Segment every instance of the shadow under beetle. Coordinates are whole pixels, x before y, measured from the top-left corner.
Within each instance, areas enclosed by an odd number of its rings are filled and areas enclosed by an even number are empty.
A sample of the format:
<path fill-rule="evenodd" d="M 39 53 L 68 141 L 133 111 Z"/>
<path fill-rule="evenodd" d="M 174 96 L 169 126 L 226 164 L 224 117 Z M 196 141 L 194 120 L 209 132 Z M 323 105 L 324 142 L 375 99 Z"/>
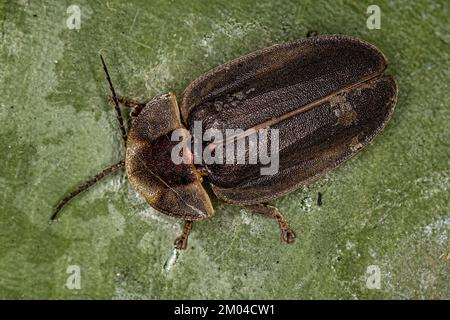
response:
<path fill-rule="evenodd" d="M 146 103 L 127 98 L 116 94 L 102 55 L 101 60 L 111 92 L 110 103 L 114 106 L 126 149 L 126 159 L 105 169 L 62 200 L 56 208 L 51 220 L 56 219 L 59 212 L 68 201 L 107 175 L 125 168 L 130 182 L 152 207 L 163 213 L 186 222 L 182 233 L 175 241 L 176 249 L 185 249 L 193 222 L 212 217 L 214 211 L 209 197 L 202 185 L 203 177 L 207 176 L 214 194 L 226 203 L 243 206 L 255 212 L 276 218 L 280 227 L 282 240 L 288 243 L 295 241 L 296 235 L 278 209 L 267 203 L 307 184 L 353 156 L 382 130 L 392 115 L 397 100 L 397 85 L 392 77 L 384 74 L 387 64 L 384 55 L 373 45 L 353 37 L 338 35 L 317 36 L 309 32 L 309 37 L 303 40 L 276 45 L 249 54 L 213 69 L 191 83 L 184 92 L 178 105 L 175 95 L 171 93 L 160 96 Z M 177 141 L 171 141 L 171 132 L 180 128 L 188 138 L 195 121 L 202 121 L 204 131 L 213 128 L 221 130 L 239 128 L 245 130 L 272 128 L 279 130 L 279 170 L 275 175 L 260 176 L 261 164 L 209 164 L 197 165 L 190 163 L 175 165 L 171 159 L 171 152 Z M 126 131 L 119 103 L 130 109 L 131 127 Z"/>

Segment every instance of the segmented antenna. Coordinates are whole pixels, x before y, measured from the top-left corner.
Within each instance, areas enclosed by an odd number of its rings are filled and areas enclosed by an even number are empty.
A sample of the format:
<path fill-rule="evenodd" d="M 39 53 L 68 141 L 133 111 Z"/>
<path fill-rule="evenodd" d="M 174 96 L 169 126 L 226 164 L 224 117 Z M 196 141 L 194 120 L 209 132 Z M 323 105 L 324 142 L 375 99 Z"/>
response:
<path fill-rule="evenodd" d="M 106 77 L 107 81 L 108 81 L 113 100 L 115 107 L 115 109 L 117 116 L 121 133 L 125 146 L 126 146 L 127 134 L 124 125 L 123 118 L 119 105 L 119 101 L 118 99 L 115 91 L 108 71 L 103 57 L 101 53 L 100 52 L 100 57 Z"/>
<path fill-rule="evenodd" d="M 125 167 L 125 161 L 123 160 L 103 170 L 99 173 L 85 182 L 76 190 L 72 192 L 63 199 L 59 203 L 51 217 L 51 221 L 57 219 L 59 213 L 64 206 L 75 197 L 80 194 L 84 192 L 103 178 Z M 109 84 L 113 99 L 117 116 L 118 121 L 124 143 L 126 147 L 127 134 L 124 126 L 122 114 L 119 105 L 119 101 L 116 94 L 102 54 L 100 52 L 100 57 L 107 80 Z"/>
<path fill-rule="evenodd" d="M 52 216 L 51 215 L 51 220 L 56 220 L 61 209 L 71 200 L 79 194 L 84 192 L 103 178 L 125 167 L 125 161 L 123 160 L 118 163 L 111 166 L 105 169 L 93 177 L 82 184 L 79 188 L 68 195 L 63 199 L 60 202 L 56 208 Z"/>

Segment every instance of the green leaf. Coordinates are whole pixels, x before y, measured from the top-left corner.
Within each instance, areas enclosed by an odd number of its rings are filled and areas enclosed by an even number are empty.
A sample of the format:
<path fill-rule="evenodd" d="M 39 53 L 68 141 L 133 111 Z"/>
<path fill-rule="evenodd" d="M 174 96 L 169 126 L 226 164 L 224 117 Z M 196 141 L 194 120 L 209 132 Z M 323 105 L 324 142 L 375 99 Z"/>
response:
<path fill-rule="evenodd" d="M 450 96 L 449 1 L 377 1 L 381 11 L 381 29 L 369 30 L 366 25 L 368 3 L 357 1 L 262 1 L 258 0 L 198 1 L 77 1 L 81 14 L 80 29 L 68 29 L 67 19 L 74 13 L 71 1 L 0 1 L 1 48 L 0 53 L 0 188 L 0 298 L 210 299 L 214 298 L 255 299 L 371 299 L 449 298 L 450 294 L 449 268 Z M 382 134 L 355 158 L 316 182 L 276 201 L 299 237 L 293 246 L 281 243 L 276 221 L 213 200 L 217 215 L 211 220 L 194 224 L 188 248 L 167 268 L 173 242 L 180 231 L 180 225 L 149 207 L 131 186 L 123 173 L 110 176 L 66 206 L 59 222 L 49 225 L 49 219 L 57 202 L 90 176 L 123 158 L 124 152 L 114 113 L 108 105 L 108 89 L 98 55 L 99 50 L 103 50 L 116 90 L 129 96 L 146 99 L 171 91 L 179 96 L 188 84 L 207 70 L 243 54 L 277 43 L 303 38 L 309 30 L 357 36 L 374 44 L 384 52 L 389 62 L 387 73 L 394 75 L 399 87 L 399 101 L 392 120 Z M 80 290 L 67 283 L 75 274 L 70 266 L 79 266 Z M 380 289 L 371 288 L 372 270 L 380 271 Z M 316 205 L 319 191 L 323 195 L 322 206 Z"/>

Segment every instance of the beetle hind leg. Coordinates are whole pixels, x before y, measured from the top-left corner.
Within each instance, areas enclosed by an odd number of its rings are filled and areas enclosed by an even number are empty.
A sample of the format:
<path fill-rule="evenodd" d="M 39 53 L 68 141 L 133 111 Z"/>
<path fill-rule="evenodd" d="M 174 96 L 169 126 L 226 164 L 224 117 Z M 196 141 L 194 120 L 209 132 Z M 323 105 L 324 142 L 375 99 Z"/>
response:
<path fill-rule="evenodd" d="M 296 235 L 284 217 L 281 213 L 278 208 L 265 204 L 258 204 L 254 205 L 250 205 L 245 207 L 256 213 L 258 213 L 273 217 L 277 219 L 281 232 L 281 239 L 287 243 L 292 243 L 296 240 Z"/>
<path fill-rule="evenodd" d="M 193 221 L 186 221 L 186 222 L 182 231 L 182 234 L 176 238 L 175 243 L 174 241 L 175 248 L 179 250 L 183 250 L 187 248 L 188 240 L 189 235 L 193 225 Z"/>

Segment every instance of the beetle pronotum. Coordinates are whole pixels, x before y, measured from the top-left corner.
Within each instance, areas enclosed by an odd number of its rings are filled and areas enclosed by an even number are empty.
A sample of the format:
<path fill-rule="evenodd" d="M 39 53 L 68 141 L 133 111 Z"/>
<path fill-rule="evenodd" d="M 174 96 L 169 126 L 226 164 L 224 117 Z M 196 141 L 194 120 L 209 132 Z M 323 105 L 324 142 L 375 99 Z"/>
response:
<path fill-rule="evenodd" d="M 174 94 L 165 94 L 145 103 L 117 95 L 102 56 L 102 63 L 111 92 L 110 102 L 115 108 L 126 150 L 125 159 L 99 173 L 61 201 L 51 219 L 56 219 L 58 213 L 68 201 L 111 173 L 125 168 L 130 182 L 153 208 L 172 217 L 186 221 L 182 234 L 175 241 L 176 249 L 185 249 L 193 221 L 210 218 L 214 211 L 209 197 L 202 185 L 202 176 L 207 176 L 214 193 L 219 199 L 231 204 L 243 206 L 255 212 L 277 218 L 281 231 L 281 239 L 290 244 L 297 237 L 279 210 L 267 203 L 312 181 L 354 155 L 380 132 L 392 115 L 397 97 L 397 87 L 394 79 L 384 74 L 387 64 L 385 57 L 376 47 L 353 37 L 334 35 L 317 36 L 310 32 L 311 38 L 277 45 L 251 53 L 214 69 L 192 82 L 184 92 L 179 105 Z M 258 128 L 273 128 L 279 131 L 279 170 L 275 175 L 260 176 L 261 164 L 210 164 L 198 165 L 191 163 L 174 164 L 170 155 L 175 143 L 170 137 L 174 130 L 181 130 L 188 137 L 196 121 L 202 121 L 204 131 L 213 128 L 220 130 L 241 128 L 247 132 Z M 126 133 L 119 103 L 130 109 L 132 121 L 130 129 Z"/>

